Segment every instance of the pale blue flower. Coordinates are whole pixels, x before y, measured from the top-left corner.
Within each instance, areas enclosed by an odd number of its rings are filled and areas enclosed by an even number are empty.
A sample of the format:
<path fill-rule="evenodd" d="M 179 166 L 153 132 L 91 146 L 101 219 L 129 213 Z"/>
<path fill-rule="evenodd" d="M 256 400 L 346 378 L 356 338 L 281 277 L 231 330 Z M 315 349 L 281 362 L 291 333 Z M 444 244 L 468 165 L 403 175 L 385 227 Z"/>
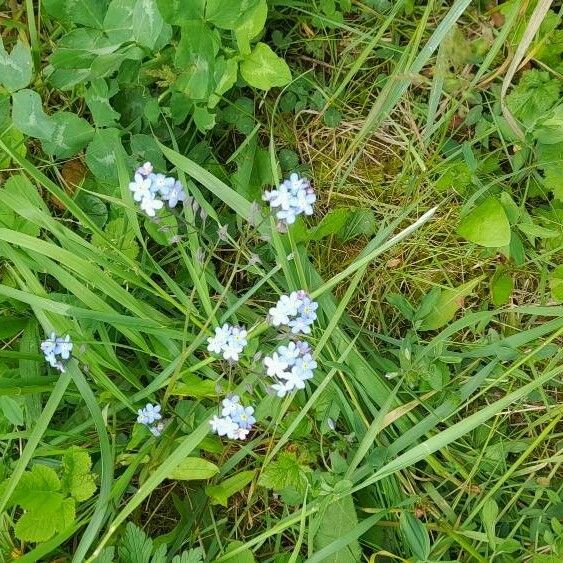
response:
<path fill-rule="evenodd" d="M 161 420 L 162 416 L 160 413 L 161 409 L 161 405 L 153 405 L 149 402 L 144 408 L 137 411 L 138 415 L 137 422 L 141 424 L 150 425 L 156 421 Z"/>
<path fill-rule="evenodd" d="M 158 422 L 158 423 L 148 426 L 149 431 L 151 432 L 153 436 L 158 437 L 160 437 L 164 429 L 164 425 L 162 422 Z"/>
<path fill-rule="evenodd" d="M 168 177 L 163 174 L 160 173 L 156 174 L 152 174 L 148 177 L 152 180 L 151 190 L 154 195 L 158 193 L 163 196 L 163 199 L 166 199 L 170 191 L 174 186 L 176 180 L 172 177 Z"/>
<path fill-rule="evenodd" d="M 298 343 L 291 341 L 285 346 L 281 345 L 278 349 L 278 352 L 281 359 L 289 365 L 294 365 L 295 361 L 301 354 L 301 349 Z"/>
<path fill-rule="evenodd" d="M 222 412 L 221 410 L 223 416 L 231 416 L 235 413 L 242 408 L 240 401 L 240 397 L 237 395 L 232 395 L 222 400 Z"/>
<path fill-rule="evenodd" d="M 296 218 L 301 214 L 309 215 L 313 215 L 313 205 L 317 199 L 308 179 L 300 178 L 298 174 L 294 173 L 274 190 L 264 192 L 262 199 L 269 203 L 271 209 L 276 211 L 276 217 L 280 223 L 280 229 L 295 222 Z"/>
<path fill-rule="evenodd" d="M 214 415 L 210 420 L 211 431 L 220 436 L 225 436 L 230 439 L 245 439 L 250 431 L 255 421 L 253 414 L 255 409 L 251 406 L 244 407 L 240 402 L 240 397 L 237 395 L 232 395 L 222 400 L 221 416 Z"/>
<path fill-rule="evenodd" d="M 71 342 L 70 335 L 67 334 L 65 338 L 56 338 L 56 351 L 55 353 L 60 355 L 62 359 L 67 360 L 69 359 L 73 348 L 73 343 Z"/>
<path fill-rule="evenodd" d="M 139 174 L 145 177 L 147 177 L 151 174 L 153 173 L 153 165 L 149 162 L 145 162 L 144 164 L 137 169 L 136 174 Z"/>
<path fill-rule="evenodd" d="M 151 188 L 152 182 L 150 178 L 146 178 L 139 174 L 135 174 L 134 181 L 129 183 L 129 188 L 133 193 L 133 197 L 135 201 L 140 202 L 144 199 L 152 196 Z"/>
<path fill-rule="evenodd" d="M 181 182 L 177 180 L 170 189 L 166 196 L 163 196 L 163 199 L 167 200 L 170 208 L 174 208 L 178 202 L 184 202 L 186 198 L 184 187 Z"/>
<path fill-rule="evenodd" d="M 208 338 L 208 351 L 221 354 L 225 360 L 229 360 L 238 361 L 240 356 L 247 344 L 247 331 L 242 327 L 236 327 L 226 324 L 215 329 L 215 335 Z"/>
<path fill-rule="evenodd" d="M 254 411 L 254 408 L 250 406 L 246 407 L 241 407 L 230 417 L 239 427 L 244 429 L 249 430 L 255 422 L 255 419 L 253 415 Z"/>
<path fill-rule="evenodd" d="M 288 324 L 293 334 L 300 334 L 298 333 L 310 334 L 311 330 L 310 323 L 308 318 L 300 316 L 290 320 Z"/>
<path fill-rule="evenodd" d="M 44 354 L 46 362 L 52 367 L 59 369 L 59 371 L 64 372 L 65 370 L 63 360 L 68 360 L 71 356 L 73 345 L 71 341 L 70 335 L 66 335 L 64 338 L 55 336 L 57 335 L 53 331 L 49 338 L 42 342 L 40 346 L 41 349 Z"/>
<path fill-rule="evenodd" d="M 317 363 L 313 358 L 311 354 L 306 354 L 296 360 L 294 365 L 291 370 L 292 374 L 296 377 L 298 377 L 304 381 L 312 378 L 314 369 L 317 367 Z"/>
<path fill-rule="evenodd" d="M 143 198 L 140 205 L 141 209 L 146 212 L 149 217 L 153 217 L 156 215 L 156 211 L 162 208 L 164 204 L 163 201 L 155 198 L 151 195 Z"/>
<path fill-rule="evenodd" d="M 47 356 L 53 355 L 56 353 L 57 341 L 56 333 L 52 332 L 49 338 L 45 340 L 41 343 L 40 347 L 43 353 Z"/>

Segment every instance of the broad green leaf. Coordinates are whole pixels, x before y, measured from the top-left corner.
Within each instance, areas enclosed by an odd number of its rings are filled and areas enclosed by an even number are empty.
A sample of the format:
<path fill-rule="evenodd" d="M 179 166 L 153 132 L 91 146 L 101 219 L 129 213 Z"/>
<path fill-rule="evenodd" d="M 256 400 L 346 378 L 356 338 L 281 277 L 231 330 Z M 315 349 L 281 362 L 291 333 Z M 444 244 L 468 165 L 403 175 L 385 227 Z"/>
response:
<path fill-rule="evenodd" d="M 51 510 L 55 508 L 59 508 L 63 498 L 61 491 L 61 483 L 55 471 L 51 468 L 41 464 L 35 464 L 31 471 L 24 472 L 13 493 L 10 500 L 10 505 L 18 504 L 26 510 L 31 511 Z"/>
<path fill-rule="evenodd" d="M 559 104 L 547 118 L 541 121 L 539 125 L 535 128 L 533 133 L 535 137 L 540 143 L 546 144 L 563 143 L 563 104 Z"/>
<path fill-rule="evenodd" d="M 254 477 L 255 471 L 253 470 L 249 470 L 240 472 L 216 485 L 209 485 L 205 487 L 205 492 L 212 500 L 212 504 L 219 504 L 226 507 L 228 502 L 229 497 L 240 491 L 250 483 Z"/>
<path fill-rule="evenodd" d="M 499 512 L 499 508 L 496 502 L 493 498 L 489 498 L 484 504 L 481 510 L 481 519 L 490 545 L 493 550 L 495 549 L 496 539 L 495 529 L 497 517 Z"/>
<path fill-rule="evenodd" d="M 188 457 L 178 465 L 169 475 L 169 479 L 182 480 L 202 480 L 210 478 L 219 472 L 219 468 L 214 464 L 204 459 L 193 457 Z"/>
<path fill-rule="evenodd" d="M 563 301 L 563 265 L 557 267 L 551 272 L 550 279 L 550 286 L 552 295 L 555 300 L 559 301 Z"/>
<path fill-rule="evenodd" d="M 339 208 L 331 210 L 327 213 L 316 227 L 310 230 L 309 236 L 310 240 L 319 241 L 328 236 L 337 234 L 345 225 L 349 219 L 351 212 L 351 210 L 347 208 Z"/>
<path fill-rule="evenodd" d="M 140 134 L 131 136 L 131 150 L 132 156 L 136 157 L 137 162 L 142 163 L 149 161 L 153 164 L 156 171 L 166 170 L 166 162 L 158 145 L 152 135 Z"/>
<path fill-rule="evenodd" d="M 236 554 L 236 558 L 232 560 L 238 563 L 255 563 L 255 559 L 253 553 L 250 549 L 246 548 L 241 550 Z M 242 541 L 235 541 L 230 543 L 224 553 L 229 553 L 239 548 L 244 545 Z"/>
<path fill-rule="evenodd" d="M 120 49 L 122 42 L 131 39 L 130 37 L 123 39 L 119 37 L 113 37 L 105 34 L 100 30 L 80 27 L 73 30 L 59 40 L 55 49 L 49 60 L 53 66 L 58 69 L 72 69 L 73 73 L 78 69 L 88 70 L 88 75 L 90 70 L 97 59 L 111 55 Z M 130 17 L 128 21 L 130 24 Z"/>
<path fill-rule="evenodd" d="M 206 4 L 205 19 L 219 28 L 230 30 L 235 30 L 239 22 L 239 18 L 254 8 L 259 0 L 207 0 Z"/>
<path fill-rule="evenodd" d="M 12 424 L 16 426 L 21 426 L 24 422 L 23 411 L 18 401 L 12 397 L 4 396 L 0 396 L 0 410 L 6 419 Z"/>
<path fill-rule="evenodd" d="M 134 37 L 139 44 L 150 49 L 154 48 L 156 44 L 164 25 L 164 22 L 158 8 L 155 0 L 137 0 L 134 7 L 132 17 L 132 28 Z"/>
<path fill-rule="evenodd" d="M 250 55 L 244 57 L 240 65 L 240 69 L 241 75 L 248 84 L 253 87 L 264 90 L 268 90 L 273 87 L 280 87 L 288 84 L 291 80 L 291 72 L 286 62 L 272 51 L 270 47 L 264 43 L 258 43 L 254 48 Z"/>
<path fill-rule="evenodd" d="M 373 211 L 366 209 L 356 209 L 351 212 L 346 223 L 342 229 L 337 233 L 337 237 L 344 242 L 348 241 L 360 236 L 373 236 L 377 229 L 377 222 Z"/>
<path fill-rule="evenodd" d="M 107 0 L 43 0 L 43 5 L 47 13 L 58 21 L 65 22 L 69 22 L 95 28 L 101 28 L 107 7 Z"/>
<path fill-rule="evenodd" d="M 498 247 L 507 246 L 510 242 L 510 225 L 502 204 L 494 197 L 489 197 L 461 220 L 457 233 L 467 240 L 476 244 L 486 247 Z"/>
<path fill-rule="evenodd" d="M 190 20 L 183 24 L 181 32 L 181 38 L 176 50 L 175 65 L 182 73 L 176 82 L 175 87 L 186 94 L 193 100 L 201 100 L 206 99 L 214 84 L 212 84 L 214 75 L 214 62 L 220 46 L 220 39 L 217 33 L 201 20 Z"/>
<path fill-rule="evenodd" d="M 133 29 L 133 16 L 138 0 L 111 0 L 103 22 L 103 29 L 110 41 L 119 44 L 136 40 Z"/>
<path fill-rule="evenodd" d="M 94 122 L 97 127 L 102 127 L 113 126 L 121 115 L 112 108 L 109 99 L 109 89 L 105 79 L 101 78 L 91 82 L 85 93 L 85 100 L 92 115 Z"/>
<path fill-rule="evenodd" d="M 75 503 L 73 499 L 68 498 L 61 501 L 56 508 L 44 508 L 40 510 L 35 510 L 24 513 L 17 523 L 14 529 L 16 537 L 22 541 L 39 542 L 48 540 L 57 532 L 62 531 L 71 526 L 75 519 Z"/>
<path fill-rule="evenodd" d="M 197 397 L 197 398 L 208 397 L 213 397 L 217 396 L 217 386 L 215 381 L 211 379 L 201 379 L 194 374 L 187 373 L 182 375 L 182 381 L 178 383 L 172 388 L 171 395 Z"/>
<path fill-rule="evenodd" d="M 115 147 L 120 145 L 120 134 L 118 130 L 113 128 L 101 129 L 96 130 L 93 139 L 89 144 L 86 150 L 86 163 L 94 175 L 102 181 L 114 182 L 118 182 L 117 167 L 117 156 L 115 153 Z"/>
<path fill-rule="evenodd" d="M 273 490 L 279 492 L 288 487 L 292 487 L 299 491 L 305 491 L 307 484 L 307 480 L 306 473 L 311 470 L 306 466 L 301 464 L 296 454 L 292 452 L 281 452 L 274 461 L 270 462 L 263 472 L 258 483 L 259 485 Z"/>
<path fill-rule="evenodd" d="M 162 16 L 165 22 L 172 25 L 182 25 L 185 21 L 193 19 L 203 19 L 205 14 L 205 8 L 206 0 L 156 0 L 157 5 Z"/>
<path fill-rule="evenodd" d="M 499 269 L 494 275 L 491 281 L 490 290 L 492 302 L 497 307 L 505 305 L 509 302 L 513 289 L 513 282 L 512 277 L 500 269 Z"/>
<path fill-rule="evenodd" d="M 145 227 L 148 233 L 154 241 L 161 245 L 165 246 L 169 245 L 178 234 L 178 223 L 176 217 L 167 211 L 165 209 L 166 214 L 159 215 L 153 218 L 146 217 L 145 222 Z"/>
<path fill-rule="evenodd" d="M 73 113 L 64 111 L 59 111 L 52 115 L 50 119 L 55 126 L 55 130 L 51 139 L 43 138 L 41 143 L 46 153 L 53 155 L 58 158 L 68 158 L 73 156 L 86 146 L 92 139 L 94 134 L 94 130 L 86 120 Z"/>
<path fill-rule="evenodd" d="M 199 131 L 203 133 L 210 130 L 215 126 L 216 122 L 215 118 L 215 114 L 210 112 L 206 107 L 202 107 L 195 105 L 193 114 L 194 122 Z"/>
<path fill-rule="evenodd" d="M 92 496 L 96 490 L 96 486 L 91 471 L 92 462 L 88 452 L 79 448 L 72 448 L 63 455 L 62 466 L 63 469 L 61 481 L 63 491 L 70 495 L 78 501 L 82 501 L 86 500 Z"/>
<path fill-rule="evenodd" d="M 91 243 L 95 246 L 101 249 L 108 254 L 114 253 L 119 251 L 127 256 L 130 260 L 135 260 L 139 252 L 139 247 L 135 239 L 135 234 L 133 230 L 126 227 L 125 219 L 118 218 L 108 222 L 104 230 L 105 238 L 95 233 L 91 239 Z"/>
<path fill-rule="evenodd" d="M 94 223 L 100 228 L 104 226 L 108 219 L 109 213 L 106 203 L 98 197 L 83 191 L 78 191 L 75 197 L 75 201 Z"/>
<path fill-rule="evenodd" d="M 215 60 L 214 73 L 215 88 L 213 94 L 210 96 L 207 104 L 210 109 L 213 109 L 221 99 L 222 94 L 230 90 L 236 83 L 238 71 L 238 58 L 225 59 L 224 57 L 219 57 Z"/>
<path fill-rule="evenodd" d="M 563 161 L 563 142 L 550 144 L 538 143 L 537 146 L 538 160 L 537 167 L 544 172 L 543 183 L 547 189 L 553 192 L 554 197 L 560 201 L 563 201 L 563 176 L 560 172 Z"/>
<path fill-rule="evenodd" d="M 320 512 L 317 518 L 318 529 L 314 537 L 314 545 L 316 552 L 336 541 L 349 532 L 353 531 L 358 526 L 358 520 L 353 500 L 351 496 L 346 496 L 327 505 L 325 509 Z M 322 560 L 328 563 L 355 563 L 361 561 L 361 550 L 358 540 L 354 540 Z"/>
<path fill-rule="evenodd" d="M 266 0 L 259 0 L 255 6 L 245 11 L 239 18 L 234 31 L 239 51 L 242 55 L 246 55 L 250 54 L 251 50 L 250 42 L 260 34 L 264 27 L 267 19 L 268 7 Z"/>
<path fill-rule="evenodd" d="M 433 303 L 429 313 L 422 319 L 419 330 L 423 331 L 439 329 L 452 320 L 457 312 L 463 305 L 465 297 L 469 295 L 481 280 L 481 278 L 476 278 L 456 288 L 441 290 L 437 298 Z"/>
<path fill-rule="evenodd" d="M 430 538 L 427 529 L 420 521 L 411 514 L 407 512 L 402 512 L 399 521 L 401 531 L 405 539 L 406 543 L 417 560 L 424 561 L 428 560 L 431 551 Z"/>
<path fill-rule="evenodd" d="M 505 99 L 508 107 L 515 117 L 521 121 L 526 128 L 531 129 L 539 119 L 544 118 L 547 113 L 559 100 L 559 94 L 561 86 L 560 82 L 554 77 L 552 78 L 549 72 L 542 70 L 533 69 L 524 71 L 519 82 Z"/>
<path fill-rule="evenodd" d="M 48 116 L 44 113 L 41 99 L 38 93 L 28 89 L 17 91 L 13 96 L 12 117 L 14 126 L 22 132 L 29 136 L 41 139 L 48 139 L 52 138 L 56 130 L 56 123 Z"/>
<path fill-rule="evenodd" d="M 17 42 L 9 55 L 5 49 L 0 35 L 0 84 L 3 84 L 9 91 L 14 92 L 28 86 L 31 81 L 33 72 L 33 64 L 30 49 L 20 41 Z"/>

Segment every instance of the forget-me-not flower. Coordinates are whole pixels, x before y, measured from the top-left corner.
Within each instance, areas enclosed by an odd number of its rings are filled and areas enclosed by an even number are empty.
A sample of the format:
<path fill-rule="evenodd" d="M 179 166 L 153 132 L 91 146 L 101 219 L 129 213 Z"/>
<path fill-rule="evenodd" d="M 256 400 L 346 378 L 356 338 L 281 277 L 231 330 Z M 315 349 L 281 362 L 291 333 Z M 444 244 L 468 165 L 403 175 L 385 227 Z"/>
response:
<path fill-rule="evenodd" d="M 215 353 L 222 354 L 224 359 L 229 360 L 238 361 L 240 356 L 247 344 L 247 331 L 242 327 L 231 326 L 227 323 L 222 326 L 215 329 L 215 335 L 208 338 L 208 350 Z"/>
<path fill-rule="evenodd" d="M 53 331 L 49 338 L 43 341 L 40 346 L 41 351 L 44 353 L 45 359 L 52 367 L 59 369 L 59 371 L 63 372 L 65 371 L 64 362 L 70 358 L 72 352 L 73 344 L 69 334 L 64 337 L 57 337 Z"/>
<path fill-rule="evenodd" d="M 263 200 L 269 203 L 271 209 L 275 211 L 276 217 L 279 221 L 281 226 L 293 224 L 300 214 L 313 215 L 313 204 L 317 199 L 309 181 L 305 178 L 299 177 L 297 173 L 292 173 L 289 178 L 285 180 L 275 190 L 267 191 L 263 194 Z"/>
<path fill-rule="evenodd" d="M 255 422 L 254 413 L 254 408 L 251 406 L 245 406 L 241 404 L 239 395 L 231 395 L 222 401 L 221 416 L 214 415 L 209 421 L 212 432 L 220 436 L 225 436 L 230 439 L 245 439 L 248 435 Z"/>

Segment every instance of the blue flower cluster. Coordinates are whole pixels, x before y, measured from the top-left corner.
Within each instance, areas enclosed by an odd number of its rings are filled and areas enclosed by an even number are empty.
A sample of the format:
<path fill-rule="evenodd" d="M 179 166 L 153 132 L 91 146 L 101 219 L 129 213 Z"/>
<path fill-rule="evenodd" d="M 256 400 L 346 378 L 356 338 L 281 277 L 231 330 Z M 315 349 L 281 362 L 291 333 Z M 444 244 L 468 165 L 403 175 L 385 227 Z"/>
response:
<path fill-rule="evenodd" d="M 155 437 L 159 437 L 164 429 L 164 425 L 161 421 L 162 418 L 160 405 L 153 405 L 149 403 L 143 408 L 138 410 L 137 422 L 146 426 Z"/>
<path fill-rule="evenodd" d="M 45 356 L 45 360 L 53 367 L 59 369 L 59 371 L 64 372 L 65 370 L 63 360 L 65 361 L 69 359 L 71 355 L 73 347 L 73 344 L 69 335 L 68 334 L 64 337 L 57 337 L 53 331 L 49 338 L 43 341 L 40 346 L 41 350 Z"/>
<path fill-rule="evenodd" d="M 305 178 L 300 178 L 298 174 L 292 173 L 289 178 L 279 185 L 277 189 L 264 192 L 263 199 L 269 203 L 271 209 L 276 210 L 276 217 L 282 225 L 289 225 L 294 223 L 298 215 L 302 214 L 309 215 L 313 215 L 313 205 L 316 200 L 316 196 L 310 182 Z"/>
<path fill-rule="evenodd" d="M 221 327 L 216 327 L 214 336 L 208 338 L 208 344 L 207 349 L 211 352 L 221 354 L 225 360 L 229 360 L 238 361 L 240 356 L 247 344 L 247 332 L 245 328 L 230 325 L 226 323 Z"/>
<path fill-rule="evenodd" d="M 153 217 L 156 215 L 156 211 L 163 208 L 165 200 L 170 208 L 174 208 L 179 202 L 183 202 L 186 198 L 184 187 L 180 181 L 172 177 L 168 177 L 160 173 L 154 174 L 151 162 L 147 162 L 136 170 L 133 181 L 129 183 L 129 188 L 133 194 L 134 201 L 140 202 L 140 207 L 148 216 Z"/>
<path fill-rule="evenodd" d="M 264 358 L 264 364 L 266 368 L 266 372 L 269 377 L 273 378 L 275 382 L 272 386 L 278 397 L 283 397 L 292 390 L 301 389 L 305 388 L 305 382 L 313 377 L 314 369 L 318 366 L 312 356 L 310 347 L 308 343 L 300 341 L 295 342 L 291 341 L 285 346 L 279 346 L 273 354 Z"/>
<path fill-rule="evenodd" d="M 255 421 L 254 415 L 254 408 L 251 406 L 244 407 L 240 402 L 240 397 L 237 395 L 232 395 L 222 400 L 221 416 L 214 416 L 210 421 L 212 431 L 220 436 L 226 436 L 230 439 L 245 439 L 248 435 Z"/>
<path fill-rule="evenodd" d="M 289 295 L 282 295 L 275 306 L 269 309 L 269 314 L 271 325 L 278 326 L 284 325 L 289 326 L 293 334 L 303 333 L 308 334 L 311 332 L 311 326 L 317 318 L 316 311 L 319 305 L 303 290 L 291 292 Z"/>

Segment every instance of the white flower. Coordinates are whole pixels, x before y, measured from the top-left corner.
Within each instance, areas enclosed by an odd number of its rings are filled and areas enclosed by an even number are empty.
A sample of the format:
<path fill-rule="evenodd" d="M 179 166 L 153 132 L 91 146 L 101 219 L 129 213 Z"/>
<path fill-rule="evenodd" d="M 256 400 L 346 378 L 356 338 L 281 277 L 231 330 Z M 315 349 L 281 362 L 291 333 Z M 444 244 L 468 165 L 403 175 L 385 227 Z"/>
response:
<path fill-rule="evenodd" d="M 221 412 L 222 416 L 230 416 L 234 414 L 241 408 L 240 399 L 239 395 L 233 395 L 222 400 L 222 410 Z"/>
<path fill-rule="evenodd" d="M 294 373 L 292 368 L 292 371 L 284 378 L 285 384 L 287 390 L 298 389 L 303 389 L 305 386 L 305 382 L 301 376 L 298 372 Z"/>
<path fill-rule="evenodd" d="M 290 203 L 292 195 L 285 184 L 279 186 L 278 190 L 273 191 L 269 202 L 270 202 L 271 207 L 281 207 L 282 210 L 290 210 Z"/>
<path fill-rule="evenodd" d="M 267 375 L 271 377 L 282 377 L 282 375 L 289 366 L 288 362 L 280 357 L 277 352 L 273 352 L 272 356 L 268 356 L 264 358 L 264 364 L 267 369 Z"/>
<path fill-rule="evenodd" d="M 225 323 L 222 327 L 216 327 L 214 336 L 208 338 L 208 351 L 219 354 L 227 344 L 231 335 L 232 327 Z"/>
<path fill-rule="evenodd" d="M 129 188 L 133 193 L 133 197 L 135 201 L 139 202 L 148 197 L 152 196 L 151 188 L 152 182 L 150 178 L 146 178 L 141 175 L 137 173 L 134 177 L 134 181 L 129 183 Z"/>
<path fill-rule="evenodd" d="M 162 200 L 157 199 L 151 196 L 143 198 L 140 205 L 141 209 L 146 212 L 148 216 L 153 217 L 156 215 L 156 211 L 162 208 L 164 204 Z"/>
<path fill-rule="evenodd" d="M 223 359 L 228 360 L 238 361 L 241 350 L 239 346 L 229 341 L 223 348 L 222 353 L 223 351 Z"/>
<path fill-rule="evenodd" d="M 273 383 L 272 388 L 276 393 L 277 396 L 281 398 L 282 397 L 286 396 L 288 389 L 285 383 L 281 382 L 277 382 L 279 383 Z"/>
<path fill-rule="evenodd" d="M 209 421 L 213 432 L 220 436 L 224 436 L 233 437 L 238 427 L 232 420 L 230 417 L 219 417 L 215 416 Z"/>

